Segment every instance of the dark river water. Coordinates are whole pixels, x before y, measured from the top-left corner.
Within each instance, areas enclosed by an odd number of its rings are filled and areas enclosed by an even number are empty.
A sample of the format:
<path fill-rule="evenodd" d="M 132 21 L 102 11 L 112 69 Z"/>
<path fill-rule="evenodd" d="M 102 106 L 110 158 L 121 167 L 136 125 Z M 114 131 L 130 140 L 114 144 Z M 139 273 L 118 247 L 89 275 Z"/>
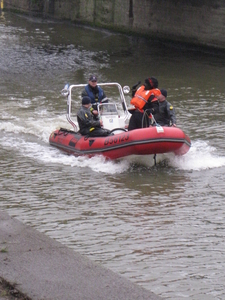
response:
<path fill-rule="evenodd" d="M 181 46 L 133 37 L 45 20 L 27 18 L 7 13 L 0 15 L 0 180 L 0 209 L 80 253 L 166 299 L 176 300 L 185 299 L 198 300 L 225 299 L 225 142 L 224 138 L 225 126 L 225 56 L 218 53 L 187 48 Z M 191 138 L 192 146 L 189 152 L 181 157 L 170 157 L 151 167 L 147 156 L 137 161 L 126 159 L 116 162 L 106 161 L 101 157 L 90 158 L 68 156 L 49 146 L 48 137 L 56 127 L 68 127 L 66 116 L 66 100 L 59 94 L 65 83 L 86 83 L 90 73 L 97 74 L 100 82 L 118 82 L 122 85 L 131 85 L 150 76 L 158 77 L 160 88 L 168 89 L 168 99 L 175 107 L 178 126 Z"/>

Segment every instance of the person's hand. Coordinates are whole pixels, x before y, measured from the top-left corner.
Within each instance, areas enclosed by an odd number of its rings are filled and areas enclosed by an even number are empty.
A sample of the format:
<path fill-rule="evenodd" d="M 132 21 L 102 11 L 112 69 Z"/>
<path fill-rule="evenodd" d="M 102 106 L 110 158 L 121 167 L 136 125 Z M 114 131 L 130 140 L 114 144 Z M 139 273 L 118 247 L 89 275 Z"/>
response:
<path fill-rule="evenodd" d="M 101 119 L 100 121 L 100 125 L 102 128 L 103 124 L 103 121 Z"/>
<path fill-rule="evenodd" d="M 177 127 L 176 124 L 172 124 L 172 127 Z"/>
<path fill-rule="evenodd" d="M 97 116 L 98 115 L 98 111 L 97 110 L 93 110 L 92 113 L 93 115 Z"/>
<path fill-rule="evenodd" d="M 146 112 L 148 115 L 149 116 L 153 115 L 155 111 L 154 108 L 149 108 L 151 109 L 147 109 Z"/>
<path fill-rule="evenodd" d="M 140 80 L 138 83 L 133 86 L 131 92 L 132 90 L 132 96 L 133 98 L 137 90 L 138 85 L 142 82 Z"/>

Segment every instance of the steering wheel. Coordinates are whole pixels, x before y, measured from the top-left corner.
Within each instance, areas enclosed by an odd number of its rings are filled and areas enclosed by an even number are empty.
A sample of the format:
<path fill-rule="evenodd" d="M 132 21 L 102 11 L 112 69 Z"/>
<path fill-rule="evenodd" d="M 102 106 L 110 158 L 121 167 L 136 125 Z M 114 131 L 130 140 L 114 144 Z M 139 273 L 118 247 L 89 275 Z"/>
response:
<path fill-rule="evenodd" d="M 124 128 L 115 128 L 111 130 L 110 133 L 113 133 L 114 131 L 118 131 L 118 130 L 126 132 L 128 131 Z"/>

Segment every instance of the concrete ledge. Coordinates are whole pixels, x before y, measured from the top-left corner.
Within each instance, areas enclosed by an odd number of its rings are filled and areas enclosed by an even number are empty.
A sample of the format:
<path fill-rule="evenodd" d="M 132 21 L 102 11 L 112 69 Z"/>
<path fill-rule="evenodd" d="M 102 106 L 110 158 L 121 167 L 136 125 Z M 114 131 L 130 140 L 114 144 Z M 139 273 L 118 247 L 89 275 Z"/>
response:
<path fill-rule="evenodd" d="M 63 300 L 84 300 L 91 300 L 124 299 L 135 300 L 139 299 L 144 300 L 159 300 L 161 298 L 111 271 L 104 268 L 54 240 L 15 219 L 10 217 L 7 213 L 0 211 L 0 276 L 13 285 L 14 284 L 19 291 L 33 300 Z"/>
<path fill-rule="evenodd" d="M 55 18 L 61 20 L 68 20 L 80 24 L 87 24 L 101 28 L 105 28 L 120 32 L 153 38 L 158 38 L 167 41 L 171 41 L 203 47 L 224 50 L 225 46 L 224 22 L 225 14 L 225 2 L 222 0 L 216 0 L 212 1 L 206 0 L 188 0 L 190 1 L 172 0 L 142 0 L 136 1 L 132 0 L 128 1 L 120 0 L 84 0 L 80 1 L 74 0 L 50 0 L 46 1 L 30 0 L 4 0 L 4 10 L 9 11 L 20 12 L 39 16 Z"/>

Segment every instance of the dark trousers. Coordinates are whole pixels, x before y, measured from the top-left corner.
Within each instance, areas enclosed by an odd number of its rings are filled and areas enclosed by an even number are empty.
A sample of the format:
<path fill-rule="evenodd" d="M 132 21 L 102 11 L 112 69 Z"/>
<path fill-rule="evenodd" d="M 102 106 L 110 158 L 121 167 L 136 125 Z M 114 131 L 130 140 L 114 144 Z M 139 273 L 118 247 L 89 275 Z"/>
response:
<path fill-rule="evenodd" d="M 149 124 L 149 119 L 146 113 L 145 116 L 143 113 L 138 110 L 135 110 L 132 114 L 131 118 L 130 119 L 128 127 L 128 131 L 140 128 L 149 127 L 150 123 Z"/>
<path fill-rule="evenodd" d="M 86 135 L 93 137 L 97 137 L 104 136 L 102 137 L 110 135 L 110 131 L 106 129 L 100 128 L 95 128 L 95 129 L 91 131 Z"/>

